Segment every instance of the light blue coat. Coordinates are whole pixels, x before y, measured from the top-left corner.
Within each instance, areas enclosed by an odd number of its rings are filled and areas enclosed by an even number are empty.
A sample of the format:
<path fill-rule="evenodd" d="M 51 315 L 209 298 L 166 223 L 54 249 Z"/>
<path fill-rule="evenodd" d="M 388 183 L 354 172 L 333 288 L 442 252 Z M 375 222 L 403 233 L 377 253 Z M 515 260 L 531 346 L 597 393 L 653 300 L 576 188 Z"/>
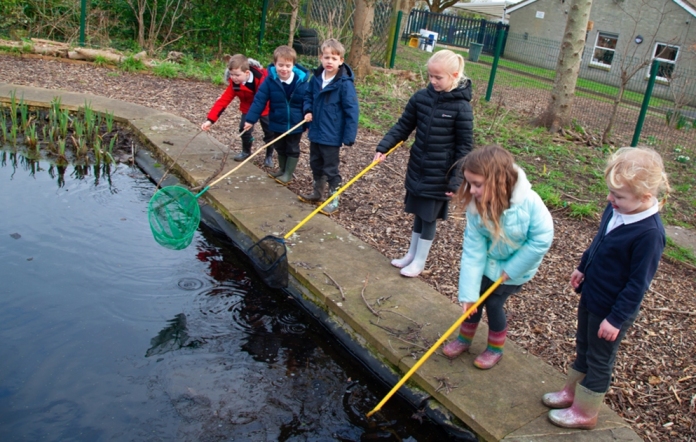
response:
<path fill-rule="evenodd" d="M 467 208 L 467 224 L 464 234 L 464 240 L 460 271 L 458 298 L 459 302 L 476 302 L 479 297 L 482 278 L 484 275 L 495 282 L 504 271 L 509 277 L 505 285 L 520 285 L 530 280 L 535 274 L 544 256 L 550 248 L 554 235 L 553 221 L 550 213 L 537 193 L 533 191 L 524 171 L 516 166 L 518 173 L 518 179 L 513 189 L 510 208 L 504 211 L 501 220 L 501 226 L 504 236 L 494 245 L 491 233 L 482 222 L 473 200 Z"/>

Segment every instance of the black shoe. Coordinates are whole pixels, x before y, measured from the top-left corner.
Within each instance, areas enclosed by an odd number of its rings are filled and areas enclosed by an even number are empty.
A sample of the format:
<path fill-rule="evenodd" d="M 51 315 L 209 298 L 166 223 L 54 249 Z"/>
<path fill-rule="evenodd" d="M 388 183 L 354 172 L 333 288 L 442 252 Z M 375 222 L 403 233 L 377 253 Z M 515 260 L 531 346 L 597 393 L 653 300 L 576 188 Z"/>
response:
<path fill-rule="evenodd" d="M 239 162 L 243 161 L 248 158 L 251 154 L 252 153 L 248 152 L 242 151 L 233 158 L 235 162 L 236 161 Z"/>

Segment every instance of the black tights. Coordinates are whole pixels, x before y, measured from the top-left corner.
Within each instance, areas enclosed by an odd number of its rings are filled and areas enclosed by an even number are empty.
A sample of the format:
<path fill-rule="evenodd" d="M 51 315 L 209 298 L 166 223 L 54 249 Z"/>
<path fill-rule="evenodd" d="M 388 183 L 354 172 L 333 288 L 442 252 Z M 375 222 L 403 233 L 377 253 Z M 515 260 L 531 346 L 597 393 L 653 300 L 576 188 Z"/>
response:
<path fill-rule="evenodd" d="M 413 232 L 421 235 L 420 238 L 424 240 L 434 240 L 436 230 L 437 220 L 429 222 L 423 220 L 417 215 L 415 215 L 414 223 L 413 228 Z"/>

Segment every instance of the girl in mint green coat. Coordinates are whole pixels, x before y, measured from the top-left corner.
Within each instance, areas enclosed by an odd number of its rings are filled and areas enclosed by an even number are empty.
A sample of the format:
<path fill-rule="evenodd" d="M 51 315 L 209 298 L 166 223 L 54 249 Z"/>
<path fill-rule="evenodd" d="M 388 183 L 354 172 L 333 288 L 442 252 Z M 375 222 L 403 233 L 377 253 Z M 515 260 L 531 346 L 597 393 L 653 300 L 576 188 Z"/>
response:
<path fill-rule="evenodd" d="M 467 220 L 461 262 L 458 299 L 465 313 L 495 281 L 502 277 L 503 282 L 461 326 L 458 338 L 445 346 L 442 352 L 451 359 L 469 349 L 484 308 L 487 313 L 489 329 L 487 349 L 475 359 L 474 365 L 484 370 L 494 366 L 502 357 L 507 330 L 507 319 L 503 307 L 508 297 L 520 291 L 522 285 L 534 276 L 553 239 L 553 220 L 548 210 L 537 193 L 533 191 L 524 171 L 515 164 L 511 153 L 498 146 L 486 146 L 475 150 L 463 159 L 462 170 L 465 180 L 455 196 L 459 207 L 466 207 Z"/>

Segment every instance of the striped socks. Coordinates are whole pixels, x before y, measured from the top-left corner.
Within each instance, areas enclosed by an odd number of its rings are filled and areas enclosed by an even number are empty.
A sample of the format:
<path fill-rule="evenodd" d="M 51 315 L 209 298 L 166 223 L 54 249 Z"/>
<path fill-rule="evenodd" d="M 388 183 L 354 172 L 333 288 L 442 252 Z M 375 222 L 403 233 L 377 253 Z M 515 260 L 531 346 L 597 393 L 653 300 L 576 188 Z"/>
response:
<path fill-rule="evenodd" d="M 489 331 L 487 349 L 475 359 L 474 364 L 477 368 L 484 369 L 489 369 L 496 365 L 503 355 L 503 348 L 505 343 L 507 331 L 507 326 L 505 329 L 499 332 Z"/>

